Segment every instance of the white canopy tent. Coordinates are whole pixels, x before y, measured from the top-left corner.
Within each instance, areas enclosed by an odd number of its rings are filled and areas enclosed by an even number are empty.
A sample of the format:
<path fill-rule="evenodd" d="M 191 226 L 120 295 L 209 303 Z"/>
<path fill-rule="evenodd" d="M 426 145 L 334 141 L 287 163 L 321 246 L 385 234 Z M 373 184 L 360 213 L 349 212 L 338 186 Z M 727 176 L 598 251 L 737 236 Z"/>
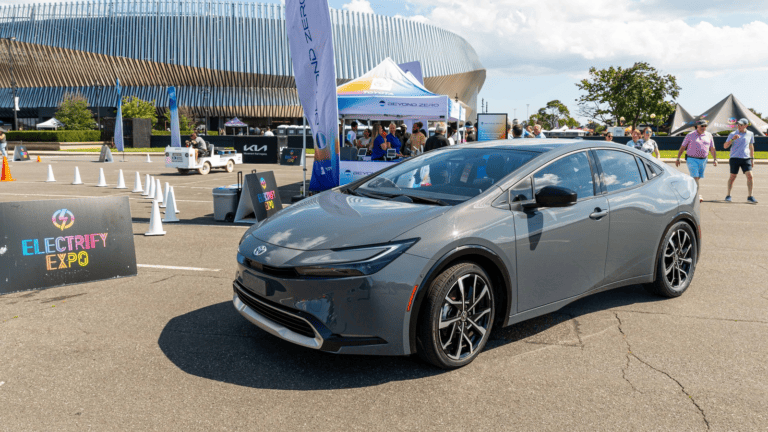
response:
<path fill-rule="evenodd" d="M 59 128 L 66 127 L 63 123 L 59 121 L 55 118 L 52 118 L 36 125 L 36 129 L 53 129 L 57 130 Z"/>
<path fill-rule="evenodd" d="M 404 72 L 392 59 L 386 58 L 377 66 L 360 77 L 337 87 L 339 114 L 342 118 L 352 118 L 364 120 L 423 120 L 446 121 L 462 121 L 462 113 L 466 112 L 459 102 L 453 101 L 449 96 L 436 94 L 428 90 L 414 78 L 412 74 Z"/>

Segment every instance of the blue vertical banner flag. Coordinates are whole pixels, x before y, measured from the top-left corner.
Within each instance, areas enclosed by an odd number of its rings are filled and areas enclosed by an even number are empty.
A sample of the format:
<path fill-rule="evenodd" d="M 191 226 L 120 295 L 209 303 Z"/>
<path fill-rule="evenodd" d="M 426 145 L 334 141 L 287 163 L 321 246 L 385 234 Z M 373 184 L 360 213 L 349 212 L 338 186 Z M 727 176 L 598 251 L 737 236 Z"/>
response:
<path fill-rule="evenodd" d="M 116 84 L 118 96 L 118 102 L 117 113 L 114 132 L 114 140 L 115 148 L 119 151 L 124 151 L 123 127 L 122 118 L 122 105 L 121 88 L 119 83 L 119 79 L 116 79 Z"/>
<path fill-rule="evenodd" d="M 175 87 L 172 86 L 167 88 L 167 91 L 169 95 L 169 107 L 171 118 L 171 123 L 170 127 L 171 131 L 171 147 L 181 147 L 180 126 L 179 120 L 177 100 Z"/>
<path fill-rule="evenodd" d="M 297 90 L 304 113 L 310 125 L 314 140 L 315 155 L 309 190 L 314 191 L 324 191 L 339 185 L 339 147 L 338 106 L 336 90 L 336 76 L 330 12 L 327 0 L 285 0 L 285 18 Z"/>

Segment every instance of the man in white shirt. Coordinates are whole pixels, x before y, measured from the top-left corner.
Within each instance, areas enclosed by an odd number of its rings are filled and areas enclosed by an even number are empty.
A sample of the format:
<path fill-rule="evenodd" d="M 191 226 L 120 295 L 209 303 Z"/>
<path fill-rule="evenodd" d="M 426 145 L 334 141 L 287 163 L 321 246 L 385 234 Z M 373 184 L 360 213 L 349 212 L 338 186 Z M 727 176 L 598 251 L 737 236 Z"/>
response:
<path fill-rule="evenodd" d="M 725 201 L 732 202 L 731 193 L 733 184 L 738 175 L 740 168 L 747 178 L 748 194 L 747 202 L 756 204 L 757 202 L 752 194 L 753 188 L 753 179 L 752 170 L 754 158 L 754 143 L 755 141 L 753 132 L 746 130 L 750 122 L 745 118 L 741 118 L 737 124 L 738 130 L 730 133 L 724 145 L 724 150 L 731 148 L 729 161 L 730 169 L 730 177 L 727 184 L 727 188 L 728 192 Z"/>
<path fill-rule="evenodd" d="M 272 137 L 274 136 L 273 131 L 272 133 L 271 128 L 267 127 L 266 130 L 266 131 L 263 136 L 267 136 Z"/>
<path fill-rule="evenodd" d="M 351 130 L 347 133 L 345 142 L 354 147 L 359 148 L 361 147 L 361 141 L 357 138 L 358 124 L 356 121 L 353 121 L 350 126 L 351 126 Z"/>

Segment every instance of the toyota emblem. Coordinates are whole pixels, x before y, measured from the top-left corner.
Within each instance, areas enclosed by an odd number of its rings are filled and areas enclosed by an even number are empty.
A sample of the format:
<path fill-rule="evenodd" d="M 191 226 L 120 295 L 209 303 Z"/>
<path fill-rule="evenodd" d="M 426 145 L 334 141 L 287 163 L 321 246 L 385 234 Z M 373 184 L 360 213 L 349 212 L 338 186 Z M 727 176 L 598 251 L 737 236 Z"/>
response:
<path fill-rule="evenodd" d="M 262 245 L 263 246 L 258 246 L 254 251 L 254 255 L 257 256 L 259 256 L 263 254 L 267 251 L 267 249 L 266 247 Z"/>

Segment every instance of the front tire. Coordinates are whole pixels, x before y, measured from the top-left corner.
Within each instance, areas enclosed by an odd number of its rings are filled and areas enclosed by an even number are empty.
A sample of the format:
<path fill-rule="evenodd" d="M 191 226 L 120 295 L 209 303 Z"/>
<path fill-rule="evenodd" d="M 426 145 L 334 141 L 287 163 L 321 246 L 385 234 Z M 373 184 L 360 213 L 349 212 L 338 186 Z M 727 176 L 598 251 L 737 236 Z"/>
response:
<path fill-rule="evenodd" d="M 205 162 L 201 168 L 199 168 L 198 172 L 202 175 L 206 175 L 210 173 L 211 170 L 211 166 L 209 162 Z"/>
<path fill-rule="evenodd" d="M 233 172 L 235 164 L 233 160 L 230 159 L 227 163 L 225 169 L 227 173 L 229 173 Z"/>
<path fill-rule="evenodd" d="M 696 239 L 693 228 L 687 223 L 681 221 L 672 226 L 665 235 L 660 253 L 657 262 L 656 278 L 654 282 L 643 285 L 648 291 L 659 296 L 671 298 L 680 296 L 687 290 L 693 278 L 697 261 L 697 248 Z"/>
<path fill-rule="evenodd" d="M 420 313 L 417 331 L 417 352 L 423 360 L 440 368 L 450 370 L 467 365 L 477 357 L 488 341 L 495 317 L 495 305 L 493 289 L 488 276 L 482 268 L 472 263 L 459 263 L 443 271 L 432 283 Z"/>

